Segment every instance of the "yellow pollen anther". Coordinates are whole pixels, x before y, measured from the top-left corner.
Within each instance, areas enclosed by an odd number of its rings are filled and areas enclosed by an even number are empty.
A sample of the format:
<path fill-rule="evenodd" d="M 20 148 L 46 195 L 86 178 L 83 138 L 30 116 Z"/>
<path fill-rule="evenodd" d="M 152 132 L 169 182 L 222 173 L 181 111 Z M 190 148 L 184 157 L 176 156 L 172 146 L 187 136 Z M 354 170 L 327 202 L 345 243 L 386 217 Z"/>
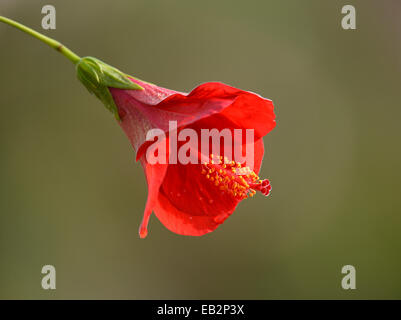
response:
<path fill-rule="evenodd" d="M 216 187 L 219 192 L 225 193 L 231 195 L 239 200 L 254 196 L 257 190 L 262 191 L 261 186 L 257 186 L 262 182 L 256 173 L 247 166 L 243 166 L 239 163 L 234 161 L 229 161 L 227 157 L 212 155 L 209 156 L 212 158 L 210 162 L 202 165 L 201 173 Z M 224 158 L 224 164 L 222 161 Z M 215 161 L 212 159 L 215 158 Z"/>

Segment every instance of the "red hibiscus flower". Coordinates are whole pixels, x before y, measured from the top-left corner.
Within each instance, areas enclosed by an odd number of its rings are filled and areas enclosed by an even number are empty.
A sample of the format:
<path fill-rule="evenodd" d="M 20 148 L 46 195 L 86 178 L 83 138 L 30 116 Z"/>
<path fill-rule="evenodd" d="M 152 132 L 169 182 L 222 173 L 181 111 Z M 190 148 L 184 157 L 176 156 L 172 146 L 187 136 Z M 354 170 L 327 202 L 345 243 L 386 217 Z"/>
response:
<path fill-rule="evenodd" d="M 259 192 L 267 196 L 271 189 L 268 179 L 260 180 L 257 175 L 260 169 L 264 151 L 262 138 L 274 128 L 275 124 L 272 101 L 263 98 L 256 94 L 231 87 L 221 83 L 205 83 L 186 94 L 159 87 L 133 78 L 93 57 L 80 57 L 59 42 L 35 31 L 13 20 L 0 16 L 0 21 L 31 35 L 55 49 L 66 57 L 76 66 L 78 78 L 91 93 L 95 94 L 116 117 L 131 142 L 144 169 L 148 185 L 148 196 L 143 219 L 139 230 L 140 238 L 147 236 L 147 227 L 151 213 L 154 212 L 161 222 L 170 230 L 178 234 L 197 236 L 213 231 L 233 212 L 240 201 Z M 197 163 L 150 163 L 146 156 L 151 144 L 146 139 L 149 130 L 157 128 L 162 131 L 165 137 L 157 142 L 171 145 L 173 134 L 189 129 L 201 134 L 203 129 L 229 130 L 230 134 L 238 130 L 252 129 L 254 134 L 251 143 L 243 137 L 235 138 L 229 143 L 231 147 L 240 145 L 242 151 L 251 145 L 252 155 L 252 164 L 247 161 L 236 162 L 220 155 L 225 154 L 223 145 L 217 155 L 210 154 L 214 147 L 196 152 L 196 158 L 203 161 L 206 157 L 208 161 Z M 169 126 L 171 120 L 176 121 L 176 128 L 172 131 Z"/>
<path fill-rule="evenodd" d="M 187 94 L 174 91 L 131 78 L 133 82 L 143 88 L 143 90 L 129 90 L 109 88 L 121 119 L 120 125 L 130 140 L 144 169 L 148 185 L 148 196 L 143 219 L 139 230 L 140 238 L 147 236 L 147 227 L 152 211 L 164 226 L 173 232 L 183 235 L 199 236 L 214 230 L 234 211 L 239 202 L 258 191 L 265 195 L 269 194 L 271 187 L 268 180 L 260 180 L 258 176 L 264 152 L 262 137 L 275 127 L 275 118 L 272 101 L 253 93 L 234 88 L 224 84 L 215 82 L 202 84 Z M 201 129 L 254 129 L 254 169 L 249 169 L 244 163 L 213 161 L 207 164 L 149 164 L 145 155 L 149 143 L 146 139 L 147 131 L 153 128 L 161 128 L 169 140 L 169 120 L 177 121 L 177 132 L 189 127 L 199 133 Z"/>

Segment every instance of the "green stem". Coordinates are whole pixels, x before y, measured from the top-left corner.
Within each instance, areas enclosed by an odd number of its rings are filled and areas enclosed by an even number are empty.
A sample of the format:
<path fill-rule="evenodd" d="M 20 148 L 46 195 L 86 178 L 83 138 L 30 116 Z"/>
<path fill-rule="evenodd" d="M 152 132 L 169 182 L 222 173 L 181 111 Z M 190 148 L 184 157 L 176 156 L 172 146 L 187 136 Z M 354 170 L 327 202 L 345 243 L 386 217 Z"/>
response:
<path fill-rule="evenodd" d="M 71 61 L 75 64 L 81 59 L 80 57 L 59 42 L 40 33 L 15 21 L 2 16 L 0 16 L 0 22 L 2 22 L 12 26 L 26 33 L 31 35 L 36 38 L 45 43 L 56 50 L 61 53 Z"/>

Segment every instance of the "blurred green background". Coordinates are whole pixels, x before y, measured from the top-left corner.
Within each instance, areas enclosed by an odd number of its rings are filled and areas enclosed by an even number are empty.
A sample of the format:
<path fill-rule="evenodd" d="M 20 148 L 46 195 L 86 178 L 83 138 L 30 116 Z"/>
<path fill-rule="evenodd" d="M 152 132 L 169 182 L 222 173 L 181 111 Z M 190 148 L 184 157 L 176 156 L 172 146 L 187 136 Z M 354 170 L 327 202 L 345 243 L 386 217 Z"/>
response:
<path fill-rule="evenodd" d="M 140 0 L 40 1 L 0 0 L 0 15 L 8 16 L 59 40 L 82 56 L 92 55 L 139 78 L 176 90 L 189 91 L 198 84 L 207 81 L 221 81 L 272 99 L 276 105 L 277 128 L 265 138 L 266 152 L 261 175 L 272 180 L 273 191 L 269 198 L 259 196 L 243 202 L 232 216 L 214 232 L 202 237 L 183 237 L 170 232 L 152 215 L 148 239 L 140 240 L 137 232 L 146 200 L 146 184 L 141 167 L 134 162 L 134 153 L 126 137 L 109 112 L 77 81 L 72 63 L 42 43 L 4 24 L 0 24 L 0 148 L 0 298 L 7 299 L 98 299 L 176 299 L 401 298 L 401 153 L 400 149 L 401 1 L 288 1 L 204 1 Z M 47 264 L 55 265 L 57 272 L 57 290 L 44 291 L 41 287 L 41 267 Z M 57 30 L 41 30 L 41 7 L 53 3 L 57 12 Z M 357 17 L 357 30 L 343 30 L 341 8 L 345 4 L 355 5 Z M 341 289 L 341 267 L 348 264 L 356 266 L 356 290 Z"/>

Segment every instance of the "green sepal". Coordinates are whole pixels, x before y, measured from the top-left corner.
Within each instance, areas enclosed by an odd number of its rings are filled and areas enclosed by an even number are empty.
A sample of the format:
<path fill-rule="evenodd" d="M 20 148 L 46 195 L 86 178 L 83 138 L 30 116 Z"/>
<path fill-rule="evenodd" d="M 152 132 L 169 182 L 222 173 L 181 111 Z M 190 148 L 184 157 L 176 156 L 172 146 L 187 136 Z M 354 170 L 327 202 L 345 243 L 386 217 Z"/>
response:
<path fill-rule="evenodd" d="M 143 88 L 129 79 L 127 75 L 115 68 L 93 57 L 82 57 L 76 65 L 77 71 L 77 77 L 83 84 L 87 88 L 89 92 L 95 94 L 104 104 L 107 109 L 114 114 L 117 120 L 120 120 L 117 107 L 109 90 L 110 87 L 114 88 L 130 90 L 143 90 Z"/>

